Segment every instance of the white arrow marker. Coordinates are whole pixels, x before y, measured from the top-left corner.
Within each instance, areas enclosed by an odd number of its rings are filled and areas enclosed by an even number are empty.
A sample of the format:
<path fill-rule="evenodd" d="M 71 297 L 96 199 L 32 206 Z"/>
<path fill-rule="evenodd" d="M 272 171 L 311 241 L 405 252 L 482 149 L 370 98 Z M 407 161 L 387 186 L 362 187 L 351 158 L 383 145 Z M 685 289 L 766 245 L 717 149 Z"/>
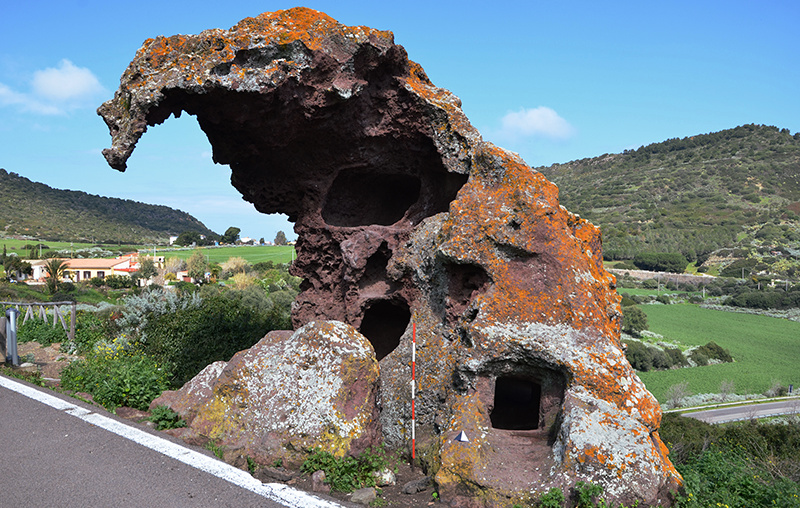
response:
<path fill-rule="evenodd" d="M 455 440 L 461 442 L 469 442 L 469 440 L 465 432 L 463 430 L 459 432 L 460 433 L 456 436 Z"/>

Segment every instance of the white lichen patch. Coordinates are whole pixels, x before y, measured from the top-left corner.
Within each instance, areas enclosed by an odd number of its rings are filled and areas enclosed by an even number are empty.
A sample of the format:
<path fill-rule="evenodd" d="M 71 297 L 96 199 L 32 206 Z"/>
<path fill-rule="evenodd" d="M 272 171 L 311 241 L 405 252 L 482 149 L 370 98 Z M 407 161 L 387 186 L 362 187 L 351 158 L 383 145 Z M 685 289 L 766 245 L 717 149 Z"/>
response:
<path fill-rule="evenodd" d="M 356 400 L 355 405 L 360 409 L 353 418 L 348 418 L 343 411 L 344 405 L 352 395 L 349 382 L 361 377 L 378 379 L 378 367 L 371 344 L 353 328 L 340 322 L 319 322 L 306 324 L 288 339 L 269 342 L 267 338 L 252 348 L 230 369 L 226 380 L 215 388 L 215 399 L 201 409 L 201 416 L 213 421 L 228 433 L 237 432 L 237 427 L 255 435 L 274 432 L 299 438 L 327 435 L 347 441 L 360 436 L 369 424 L 372 407 L 364 407 L 369 398 L 369 389 L 363 389 L 365 400 Z M 358 373 L 348 371 L 353 368 L 360 368 Z"/>

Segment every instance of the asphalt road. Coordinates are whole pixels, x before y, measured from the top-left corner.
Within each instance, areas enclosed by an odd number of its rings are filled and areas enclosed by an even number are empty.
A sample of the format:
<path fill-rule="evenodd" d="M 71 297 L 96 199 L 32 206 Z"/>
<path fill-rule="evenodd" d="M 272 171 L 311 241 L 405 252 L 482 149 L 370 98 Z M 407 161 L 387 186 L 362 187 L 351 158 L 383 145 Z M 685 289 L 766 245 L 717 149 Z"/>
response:
<path fill-rule="evenodd" d="M 782 401 L 721 408 L 699 411 L 688 413 L 683 413 L 683 416 L 694 418 L 711 424 L 754 419 L 782 415 L 796 414 L 800 413 L 800 399 L 796 398 Z"/>
<path fill-rule="evenodd" d="M 0 507 L 64 507 L 151 507 L 259 507 L 336 508 L 342 506 L 280 484 L 263 484 L 245 472 L 221 462 L 204 450 L 189 447 L 165 434 L 120 419 L 98 408 L 12 378 L 0 375 Z"/>

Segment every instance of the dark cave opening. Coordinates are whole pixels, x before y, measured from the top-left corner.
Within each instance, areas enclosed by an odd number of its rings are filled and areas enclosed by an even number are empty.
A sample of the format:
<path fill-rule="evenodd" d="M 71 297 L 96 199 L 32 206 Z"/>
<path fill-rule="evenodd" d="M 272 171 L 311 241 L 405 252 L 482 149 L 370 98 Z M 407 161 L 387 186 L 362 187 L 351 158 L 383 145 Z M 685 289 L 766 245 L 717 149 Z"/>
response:
<path fill-rule="evenodd" d="M 372 225 L 391 225 L 401 220 L 412 205 L 417 202 L 420 196 L 421 182 L 417 177 L 403 174 L 382 174 L 363 169 L 356 170 L 343 170 L 335 179 L 328 192 L 322 211 L 322 218 L 329 226 L 352 227 Z"/>
<path fill-rule="evenodd" d="M 541 396 L 541 385 L 530 379 L 515 377 L 498 377 L 495 383 L 494 406 L 490 414 L 491 426 L 496 429 L 519 430 L 533 430 L 538 428 Z"/>
<path fill-rule="evenodd" d="M 380 300 L 371 304 L 364 312 L 364 316 L 359 330 L 371 343 L 375 350 L 377 360 L 379 361 L 396 349 L 399 344 L 401 337 L 405 331 L 411 318 L 409 306 L 403 302 Z"/>

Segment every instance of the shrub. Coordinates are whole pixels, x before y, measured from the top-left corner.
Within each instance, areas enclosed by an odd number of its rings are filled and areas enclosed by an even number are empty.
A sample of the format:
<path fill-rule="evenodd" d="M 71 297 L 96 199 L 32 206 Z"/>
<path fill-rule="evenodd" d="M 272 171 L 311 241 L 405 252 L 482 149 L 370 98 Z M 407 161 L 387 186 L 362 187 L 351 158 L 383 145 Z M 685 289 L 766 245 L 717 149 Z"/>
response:
<path fill-rule="evenodd" d="M 55 325 L 39 319 L 34 318 L 26 320 L 23 324 L 18 325 L 17 334 L 18 342 L 27 342 L 34 341 L 39 343 L 43 346 L 48 346 L 54 343 L 64 342 L 67 338 L 67 333 L 59 322 Z"/>
<path fill-rule="evenodd" d="M 728 363 L 733 362 L 733 359 L 729 352 L 714 342 L 712 341 L 698 348 L 693 351 L 692 356 L 693 360 L 697 356 L 704 356 L 708 360 L 716 360 L 722 363 Z"/>
<path fill-rule="evenodd" d="M 669 357 L 671 362 L 671 366 L 679 366 L 681 367 L 689 365 L 687 360 L 680 349 L 676 348 L 665 348 L 664 351 Z"/>
<path fill-rule="evenodd" d="M 189 306 L 177 309 L 174 313 L 149 317 L 142 329 L 142 336 L 147 338 L 143 344 L 144 352 L 157 360 L 167 370 L 172 386 L 180 386 L 189 380 L 210 363 L 220 360 L 228 360 L 237 352 L 252 346 L 270 330 L 276 329 L 275 309 L 269 312 L 260 312 L 244 305 L 240 293 L 232 292 L 207 297 L 197 306 Z"/>
<path fill-rule="evenodd" d="M 84 311 L 78 311 L 76 317 L 75 339 L 73 344 L 74 352 L 80 354 L 84 354 L 92 350 L 96 344 L 107 336 L 106 329 L 104 322 L 93 313 Z"/>
<path fill-rule="evenodd" d="M 151 415 L 148 420 L 154 423 L 156 430 L 164 430 L 187 427 L 186 421 L 181 418 L 180 415 L 165 405 L 159 405 L 152 410 Z"/>
<path fill-rule="evenodd" d="M 561 508 L 565 500 L 562 490 L 560 488 L 552 487 L 544 494 L 539 498 L 537 505 L 538 508 Z"/>
<path fill-rule="evenodd" d="M 661 294 L 657 296 L 656 301 L 663 304 L 667 305 L 671 304 L 671 300 L 670 300 L 669 296 L 668 296 L 664 294 Z"/>
<path fill-rule="evenodd" d="M 91 354 L 85 359 L 73 362 L 62 371 L 61 386 L 68 390 L 88 392 L 93 396 L 94 401 L 113 411 L 116 407 L 125 406 L 142 410 L 146 410 L 152 401 L 168 388 L 165 372 L 150 358 L 144 355 L 120 351 L 99 350 Z"/>
<path fill-rule="evenodd" d="M 641 253 L 634 257 L 633 262 L 637 267 L 643 270 L 679 273 L 683 273 L 688 265 L 688 260 L 682 254 L 676 253 Z"/>
<path fill-rule="evenodd" d="M 624 309 L 623 315 L 622 330 L 632 335 L 637 336 L 639 335 L 641 331 L 648 329 L 647 318 L 646 314 L 637 306 L 629 306 Z"/>
<path fill-rule="evenodd" d="M 360 488 L 375 486 L 375 478 L 373 474 L 384 469 L 393 467 L 396 461 L 387 455 L 383 449 L 367 449 L 358 457 L 347 456 L 338 458 L 328 452 L 317 449 L 312 452 L 303 463 L 301 467 L 301 472 L 309 474 L 322 469 L 325 473 L 326 481 L 334 491 L 345 492 L 351 492 Z"/>

